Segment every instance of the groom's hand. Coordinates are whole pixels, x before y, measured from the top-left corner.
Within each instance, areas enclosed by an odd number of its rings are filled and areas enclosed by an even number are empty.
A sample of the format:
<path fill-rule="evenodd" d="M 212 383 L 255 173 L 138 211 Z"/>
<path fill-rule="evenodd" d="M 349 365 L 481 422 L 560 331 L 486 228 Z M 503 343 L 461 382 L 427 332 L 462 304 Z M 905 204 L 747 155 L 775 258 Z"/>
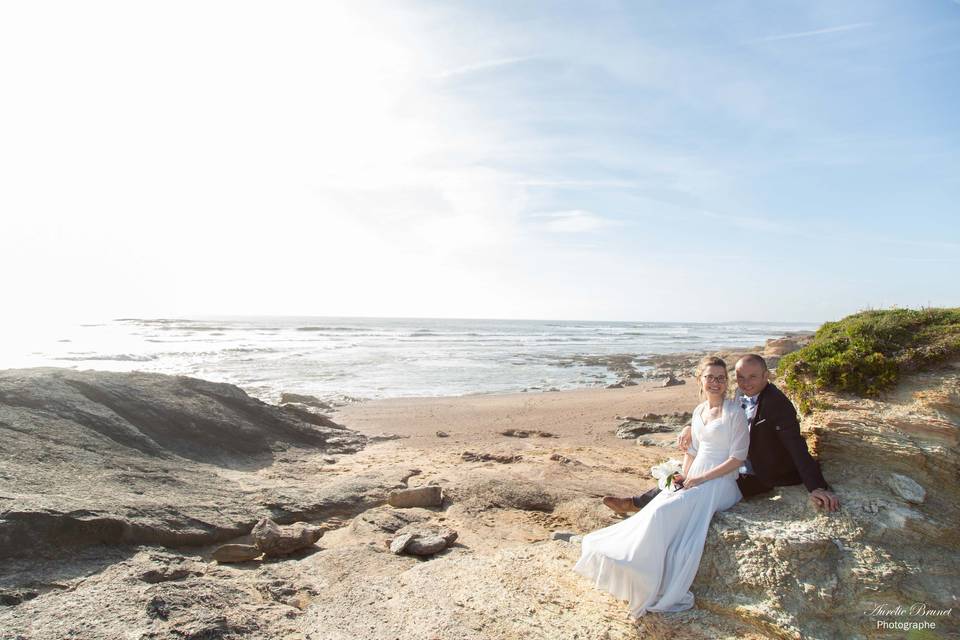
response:
<path fill-rule="evenodd" d="M 835 494 L 825 489 L 816 489 L 810 493 L 810 502 L 817 508 L 825 508 L 831 512 L 837 511 L 839 508 L 839 500 Z"/>
<path fill-rule="evenodd" d="M 680 433 L 677 438 L 677 446 L 682 452 L 686 452 L 692 444 L 691 432 L 691 428 L 688 424 Z"/>

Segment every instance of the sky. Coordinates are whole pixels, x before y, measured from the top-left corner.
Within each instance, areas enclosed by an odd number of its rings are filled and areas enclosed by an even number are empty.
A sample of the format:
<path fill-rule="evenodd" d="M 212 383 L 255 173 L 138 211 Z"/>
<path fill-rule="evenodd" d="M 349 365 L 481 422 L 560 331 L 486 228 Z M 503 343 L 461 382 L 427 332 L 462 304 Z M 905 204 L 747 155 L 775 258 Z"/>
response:
<path fill-rule="evenodd" d="M 12 2 L 0 4 L 0 268 L 5 275 L 5 323 L 57 318 L 186 317 L 209 315 L 296 315 L 672 321 L 827 321 L 867 308 L 960 305 L 960 1 L 634 2 L 416 2 Z"/>

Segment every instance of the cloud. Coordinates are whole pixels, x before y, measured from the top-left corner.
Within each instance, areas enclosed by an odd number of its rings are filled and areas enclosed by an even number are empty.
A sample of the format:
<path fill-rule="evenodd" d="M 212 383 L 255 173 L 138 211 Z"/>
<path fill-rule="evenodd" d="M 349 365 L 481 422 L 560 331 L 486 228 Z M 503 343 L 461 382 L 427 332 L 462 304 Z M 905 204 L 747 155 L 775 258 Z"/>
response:
<path fill-rule="evenodd" d="M 808 37 L 834 33 L 850 31 L 872 26 L 873 22 L 863 22 L 809 31 L 767 36 L 750 41 L 753 42 L 767 42 Z"/>
<path fill-rule="evenodd" d="M 783 224 L 777 221 L 766 218 L 746 216 L 740 216 L 706 210 L 698 212 L 705 217 L 716 220 L 736 228 L 748 230 L 756 232 L 760 231 L 802 236 L 808 235 L 799 231 L 792 226 Z"/>
<path fill-rule="evenodd" d="M 535 59 L 535 56 L 519 56 L 517 57 L 509 57 L 486 60 L 462 66 L 444 71 L 434 76 L 439 79 L 446 79 L 501 67 L 513 65 Z"/>
<path fill-rule="evenodd" d="M 530 217 L 549 219 L 541 225 L 546 230 L 555 233 L 587 233 L 597 231 L 607 227 L 617 225 L 614 221 L 584 210 L 572 210 L 537 214 Z"/>
<path fill-rule="evenodd" d="M 617 189 L 634 189 L 642 186 L 639 182 L 631 180 L 590 180 L 562 179 L 525 179 L 514 183 L 519 186 L 532 187 L 555 188 L 584 189 L 608 188 Z"/>

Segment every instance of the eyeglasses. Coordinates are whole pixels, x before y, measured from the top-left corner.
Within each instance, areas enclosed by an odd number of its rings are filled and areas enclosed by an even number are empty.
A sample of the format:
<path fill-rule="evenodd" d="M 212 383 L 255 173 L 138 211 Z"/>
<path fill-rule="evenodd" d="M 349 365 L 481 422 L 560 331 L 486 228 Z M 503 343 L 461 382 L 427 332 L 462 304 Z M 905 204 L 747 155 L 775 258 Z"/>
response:
<path fill-rule="evenodd" d="M 721 376 L 706 375 L 702 377 L 704 377 L 705 381 L 709 383 L 713 383 L 726 382 L 728 378 L 725 375 Z"/>

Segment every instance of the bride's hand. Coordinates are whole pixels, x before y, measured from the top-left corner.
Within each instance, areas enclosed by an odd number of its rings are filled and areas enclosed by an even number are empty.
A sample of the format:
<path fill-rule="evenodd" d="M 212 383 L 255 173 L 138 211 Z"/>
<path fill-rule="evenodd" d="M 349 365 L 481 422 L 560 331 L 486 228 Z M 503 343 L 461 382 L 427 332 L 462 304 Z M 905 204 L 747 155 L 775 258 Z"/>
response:
<path fill-rule="evenodd" d="M 678 489 L 684 488 L 684 484 L 685 480 L 683 474 L 678 472 L 674 474 L 674 478 L 673 482 L 675 487 Z"/>
<path fill-rule="evenodd" d="M 698 476 L 694 476 L 692 475 L 683 480 L 683 488 L 688 489 L 692 488 L 703 483 L 703 480 Z"/>

